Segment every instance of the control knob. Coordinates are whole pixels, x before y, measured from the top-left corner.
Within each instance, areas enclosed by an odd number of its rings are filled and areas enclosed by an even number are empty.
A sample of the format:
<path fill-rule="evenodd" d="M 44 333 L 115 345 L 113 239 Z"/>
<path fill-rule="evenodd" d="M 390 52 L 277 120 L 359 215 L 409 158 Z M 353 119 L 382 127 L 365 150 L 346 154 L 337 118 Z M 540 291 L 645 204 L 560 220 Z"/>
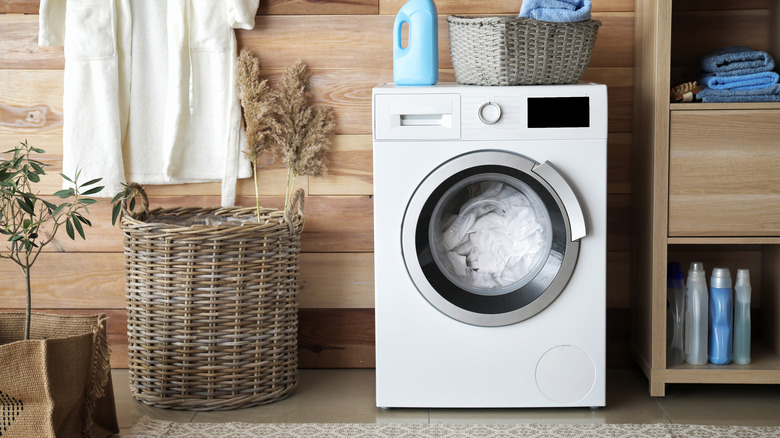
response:
<path fill-rule="evenodd" d="M 497 123 L 500 119 L 502 115 L 501 107 L 497 103 L 491 102 L 485 102 L 479 107 L 478 112 L 478 116 L 480 120 L 483 124 L 490 125 Z"/>

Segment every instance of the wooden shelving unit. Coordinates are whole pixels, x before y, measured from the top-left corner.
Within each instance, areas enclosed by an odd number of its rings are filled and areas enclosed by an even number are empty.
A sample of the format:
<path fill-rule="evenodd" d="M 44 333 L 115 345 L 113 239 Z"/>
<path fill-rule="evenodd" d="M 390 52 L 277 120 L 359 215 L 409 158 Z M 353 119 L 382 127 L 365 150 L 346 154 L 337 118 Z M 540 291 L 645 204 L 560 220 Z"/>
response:
<path fill-rule="evenodd" d="M 752 0 L 748 2 L 636 0 L 635 124 L 632 154 L 634 230 L 632 274 L 632 351 L 648 378 L 651 396 L 664 396 L 667 383 L 725 383 L 780 384 L 780 173 L 780 103 L 733 103 L 727 104 L 669 103 L 669 89 L 674 85 L 697 78 L 697 60 L 705 52 L 729 45 L 744 45 L 769 52 L 780 62 L 780 0 Z M 714 266 L 727 266 L 734 276 L 736 268 L 748 267 L 751 271 L 754 311 L 752 364 L 744 365 L 666 366 L 666 264 L 672 260 L 681 262 L 686 272 L 691 260 L 703 260 L 708 276 Z"/>

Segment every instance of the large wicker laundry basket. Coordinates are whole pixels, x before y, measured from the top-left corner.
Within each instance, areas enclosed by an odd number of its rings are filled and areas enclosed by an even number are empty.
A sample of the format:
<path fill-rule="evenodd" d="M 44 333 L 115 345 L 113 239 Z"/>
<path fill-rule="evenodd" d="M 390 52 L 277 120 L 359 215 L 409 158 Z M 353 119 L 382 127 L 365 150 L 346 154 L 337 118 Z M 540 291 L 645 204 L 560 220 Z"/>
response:
<path fill-rule="evenodd" d="M 184 208 L 148 210 L 148 201 L 142 191 L 143 212 L 124 214 L 122 220 L 126 266 L 126 288 L 129 346 L 129 369 L 131 392 L 138 401 L 158 407 L 199 411 L 243 408 L 273 402 L 287 397 L 297 385 L 297 324 L 300 235 L 304 225 L 304 190 L 298 189 L 287 212 L 274 209 L 261 209 L 258 223 L 255 208 Z M 196 218 L 195 224 L 176 225 L 176 219 Z M 210 225 L 215 218 L 233 222 Z"/>
<path fill-rule="evenodd" d="M 474 17 L 447 16 L 451 59 L 457 82 L 461 84 L 478 85 L 540 85 L 577 83 L 589 65 L 598 30 L 602 23 L 596 19 L 577 22 L 549 22 L 511 16 L 496 16 Z"/>

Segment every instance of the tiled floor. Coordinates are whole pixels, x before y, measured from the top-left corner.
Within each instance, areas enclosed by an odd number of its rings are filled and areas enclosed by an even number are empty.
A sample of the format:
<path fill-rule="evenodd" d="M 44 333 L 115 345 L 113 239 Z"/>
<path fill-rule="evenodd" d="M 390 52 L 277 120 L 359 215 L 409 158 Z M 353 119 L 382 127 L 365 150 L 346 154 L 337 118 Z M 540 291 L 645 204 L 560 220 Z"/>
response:
<path fill-rule="evenodd" d="M 675 423 L 780 426 L 780 388 L 776 385 L 668 385 L 666 398 L 653 398 L 648 395 L 646 379 L 638 369 L 607 369 L 607 406 L 599 409 L 580 408 L 558 409 L 398 409 L 382 410 L 375 407 L 374 371 L 370 369 L 356 370 L 300 370 L 299 386 L 289 398 L 269 405 L 226 412 L 191 412 L 151 408 L 133 400 L 129 390 L 127 370 L 113 370 L 113 378 L 121 435 L 128 435 L 133 424 L 143 415 L 178 422 L 344 422 L 491 423 L 519 422 L 536 423 Z"/>

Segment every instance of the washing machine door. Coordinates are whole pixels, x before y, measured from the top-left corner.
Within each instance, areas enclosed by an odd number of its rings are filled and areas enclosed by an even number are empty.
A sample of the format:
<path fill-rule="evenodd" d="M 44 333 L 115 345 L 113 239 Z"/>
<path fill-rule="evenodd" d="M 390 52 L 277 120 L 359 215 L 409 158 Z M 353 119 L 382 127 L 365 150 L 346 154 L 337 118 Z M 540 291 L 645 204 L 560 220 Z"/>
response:
<path fill-rule="evenodd" d="M 579 241 L 587 232 L 581 207 L 573 190 L 550 162 L 538 163 L 523 156 L 505 151 L 483 150 L 457 156 L 435 169 L 418 186 L 407 207 L 402 226 L 402 247 L 404 262 L 415 285 L 428 302 L 443 313 L 459 321 L 480 326 L 501 326 L 520 322 L 541 312 L 561 294 L 574 271 L 579 251 Z"/>

